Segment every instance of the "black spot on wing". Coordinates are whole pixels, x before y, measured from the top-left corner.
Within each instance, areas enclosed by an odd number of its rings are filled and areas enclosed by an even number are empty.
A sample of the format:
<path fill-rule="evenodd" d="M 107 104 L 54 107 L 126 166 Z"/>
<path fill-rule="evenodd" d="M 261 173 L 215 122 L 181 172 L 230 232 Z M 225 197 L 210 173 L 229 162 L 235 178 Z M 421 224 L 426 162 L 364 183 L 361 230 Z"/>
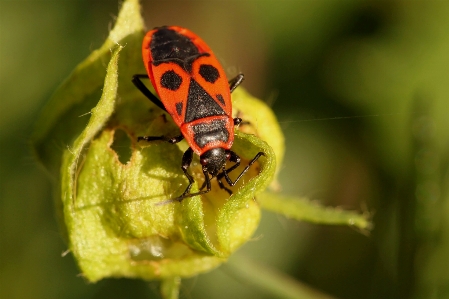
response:
<path fill-rule="evenodd" d="M 182 112 L 183 104 L 182 102 L 179 102 L 175 104 L 177 114 L 180 116 L 181 116 Z"/>
<path fill-rule="evenodd" d="M 216 96 L 219 101 L 224 105 L 225 105 L 225 102 L 223 96 L 221 94 L 217 94 Z"/>
<path fill-rule="evenodd" d="M 186 108 L 186 113 L 184 122 L 187 123 L 199 119 L 206 117 L 213 116 L 225 115 L 224 111 L 208 93 L 193 79 L 191 79 L 189 88 L 187 101 Z"/>
<path fill-rule="evenodd" d="M 220 77 L 219 72 L 213 65 L 205 64 L 203 64 L 200 66 L 199 73 L 207 82 L 213 83 Z"/>
<path fill-rule="evenodd" d="M 164 73 L 161 77 L 160 82 L 161 86 L 165 88 L 170 90 L 175 91 L 179 88 L 182 83 L 182 77 L 172 70 L 169 70 Z"/>

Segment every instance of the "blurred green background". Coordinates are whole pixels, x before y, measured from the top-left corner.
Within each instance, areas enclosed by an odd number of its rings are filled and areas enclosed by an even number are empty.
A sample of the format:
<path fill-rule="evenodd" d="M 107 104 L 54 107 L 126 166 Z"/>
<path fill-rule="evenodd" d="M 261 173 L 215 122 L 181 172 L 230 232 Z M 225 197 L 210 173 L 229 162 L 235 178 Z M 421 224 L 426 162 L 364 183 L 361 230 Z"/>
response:
<path fill-rule="evenodd" d="M 246 75 L 245 88 L 271 105 L 284 129 L 287 151 L 280 178 L 284 193 L 308 197 L 329 205 L 372 212 L 375 228 L 369 235 L 344 227 L 330 227 L 301 223 L 265 212 L 255 238 L 236 253 L 290 275 L 296 279 L 339 298 L 449 298 L 449 1 L 268 1 L 143 1 L 143 12 L 148 28 L 163 25 L 180 25 L 190 29 L 202 37 L 220 58 L 230 77 L 241 71 Z M 106 280 L 90 285 L 82 279 L 71 255 L 61 257 L 66 247 L 60 236 L 53 209 L 51 181 L 33 159 L 29 144 L 29 136 L 38 113 L 53 91 L 79 62 L 101 45 L 113 23 L 119 7 L 115 1 L 2 1 L 0 5 L 0 140 L 1 144 L 0 195 L 0 298 L 157 298 L 157 284 L 133 280 Z M 272 298 L 274 297 L 237 276 L 227 266 L 183 282 L 180 298 Z"/>

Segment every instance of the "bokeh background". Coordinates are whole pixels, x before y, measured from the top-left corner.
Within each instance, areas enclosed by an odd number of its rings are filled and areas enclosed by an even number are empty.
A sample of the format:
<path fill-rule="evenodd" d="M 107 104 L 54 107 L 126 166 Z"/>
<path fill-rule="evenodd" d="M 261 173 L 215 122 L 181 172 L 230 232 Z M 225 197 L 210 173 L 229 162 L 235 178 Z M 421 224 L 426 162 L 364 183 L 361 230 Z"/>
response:
<path fill-rule="evenodd" d="M 220 58 L 230 76 L 242 71 L 246 76 L 244 87 L 273 107 L 286 136 L 286 155 L 280 179 L 285 194 L 308 197 L 326 204 L 372 213 L 375 229 L 368 235 L 346 227 L 330 227 L 298 222 L 265 212 L 256 236 L 237 253 L 284 273 L 338 298 L 449 298 L 449 1 L 261 1 L 143 1 L 143 12 L 148 28 L 163 25 L 180 25 L 190 29 L 202 37 Z M 0 283 L 0 298 L 157 298 L 157 284 L 134 280 L 110 279 L 91 285 L 82 280 L 72 256 L 60 256 L 66 249 L 54 217 L 51 181 L 34 160 L 30 152 L 29 136 L 38 113 L 53 91 L 79 62 L 101 45 L 112 25 L 118 9 L 116 1 L 1 1 L 0 6 Z M 275 298 L 224 267 L 182 282 L 181 298 Z"/>

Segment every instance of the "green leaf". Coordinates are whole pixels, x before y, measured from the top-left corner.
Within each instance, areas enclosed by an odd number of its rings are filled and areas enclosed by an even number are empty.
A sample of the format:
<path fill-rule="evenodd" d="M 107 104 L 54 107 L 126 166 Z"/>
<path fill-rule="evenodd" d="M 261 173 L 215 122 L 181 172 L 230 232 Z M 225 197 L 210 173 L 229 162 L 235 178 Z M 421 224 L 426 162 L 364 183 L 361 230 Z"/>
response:
<path fill-rule="evenodd" d="M 255 199 L 256 195 L 265 189 L 272 180 L 276 169 L 276 161 L 273 149 L 260 139 L 254 135 L 250 135 L 237 131 L 235 137 L 235 144 L 233 148 L 240 155 L 244 158 L 249 159 L 255 156 L 259 152 L 266 154 L 258 159 L 261 168 L 259 175 L 256 174 L 260 171 L 254 167 L 250 170 L 255 177 L 249 182 L 245 178 L 238 186 L 238 192 L 232 195 L 217 212 L 217 238 L 223 252 L 228 255 L 249 239 L 257 227 L 260 216 L 260 208 Z"/>
<path fill-rule="evenodd" d="M 83 268 L 83 257 L 90 254 L 101 254 L 109 250 L 114 247 L 114 243 L 104 236 L 106 232 L 98 230 L 91 226 L 93 219 L 97 216 L 93 213 L 78 212 L 75 205 L 78 198 L 77 189 L 78 162 L 85 145 L 95 136 L 112 114 L 117 94 L 117 84 L 118 80 L 117 71 L 118 54 L 122 47 L 119 47 L 114 53 L 108 67 L 108 73 L 105 82 L 103 94 L 97 106 L 92 111 L 92 115 L 86 128 L 75 141 L 72 148 L 64 152 L 61 175 L 62 187 L 62 198 L 64 206 L 65 225 L 68 232 L 70 243 L 70 249 L 78 258 L 81 268 Z M 88 242 L 92 238 L 99 240 L 103 246 L 92 247 Z M 85 273 L 87 278 L 96 277 L 91 273 Z M 96 190 L 91 190 L 94 197 Z"/>
<path fill-rule="evenodd" d="M 281 190 L 277 180 L 277 176 L 282 165 L 285 150 L 284 137 L 276 117 L 272 110 L 265 103 L 249 94 L 244 88 L 239 87 L 233 92 L 232 96 L 233 108 L 235 115 L 243 119 L 244 121 L 249 123 L 249 125 L 241 125 L 239 129 L 243 132 L 253 134 L 268 143 L 268 144 L 272 149 L 276 158 L 276 168 L 275 175 L 272 182 L 270 184 L 270 188 L 275 191 Z"/>
<path fill-rule="evenodd" d="M 365 231 L 372 229 L 372 224 L 370 220 L 371 215 L 367 213 L 361 214 L 356 212 L 344 210 L 339 208 L 334 208 L 320 205 L 318 202 L 310 200 L 306 198 L 301 198 L 290 196 L 286 196 L 273 193 L 262 193 L 257 198 L 258 201 L 263 209 L 284 215 L 284 216 L 298 220 L 320 224 L 337 225 L 348 225 L 359 229 Z"/>
<path fill-rule="evenodd" d="M 60 171 L 61 159 L 61 149 L 72 143 L 86 125 L 90 111 L 96 104 L 101 94 L 101 89 L 106 73 L 106 66 L 111 58 L 111 50 L 119 45 L 126 46 L 121 56 L 126 56 L 126 62 L 139 67 L 135 69 L 120 65 L 120 89 L 131 90 L 130 76 L 135 72 L 144 71 L 140 55 L 132 52 L 135 48 L 140 47 L 144 32 L 144 24 L 140 14 L 139 0 L 129 0 L 124 2 L 117 18 L 116 24 L 103 45 L 99 49 L 95 50 L 82 62 L 77 66 L 66 80 L 60 85 L 44 108 L 35 126 L 31 139 L 36 157 L 53 176 Z"/>

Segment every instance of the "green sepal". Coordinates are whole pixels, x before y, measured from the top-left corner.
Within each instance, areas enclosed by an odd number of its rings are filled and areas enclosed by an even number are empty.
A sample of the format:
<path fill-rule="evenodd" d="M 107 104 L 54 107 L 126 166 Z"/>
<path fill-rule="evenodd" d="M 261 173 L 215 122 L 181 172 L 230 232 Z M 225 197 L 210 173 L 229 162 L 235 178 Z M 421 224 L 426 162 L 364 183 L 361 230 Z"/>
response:
<path fill-rule="evenodd" d="M 321 205 L 316 201 L 312 201 L 307 198 L 302 198 L 291 196 L 287 196 L 275 193 L 263 193 L 258 196 L 258 201 L 263 209 L 283 215 L 289 218 L 301 221 L 305 221 L 318 224 L 337 225 L 347 225 L 359 229 L 363 232 L 367 232 L 372 229 L 371 214 L 367 212 L 365 213 L 361 213 Z"/>

